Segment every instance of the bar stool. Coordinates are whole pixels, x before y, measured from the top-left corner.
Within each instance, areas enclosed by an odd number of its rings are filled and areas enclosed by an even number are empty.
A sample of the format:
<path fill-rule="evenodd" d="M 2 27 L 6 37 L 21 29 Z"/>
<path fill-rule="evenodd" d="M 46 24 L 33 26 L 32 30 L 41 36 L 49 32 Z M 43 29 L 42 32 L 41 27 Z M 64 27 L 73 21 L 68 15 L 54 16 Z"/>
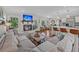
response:
<path fill-rule="evenodd" d="M 59 28 L 55 27 L 53 27 L 53 32 L 54 30 L 55 35 L 58 35 L 59 31 Z"/>
<path fill-rule="evenodd" d="M 60 33 L 62 33 L 64 35 L 68 33 L 68 29 L 66 28 L 60 28 Z"/>
<path fill-rule="evenodd" d="M 58 36 L 61 41 L 68 32 L 66 28 L 60 28 Z"/>
<path fill-rule="evenodd" d="M 60 32 L 68 33 L 68 32 L 66 28 L 60 28 Z"/>

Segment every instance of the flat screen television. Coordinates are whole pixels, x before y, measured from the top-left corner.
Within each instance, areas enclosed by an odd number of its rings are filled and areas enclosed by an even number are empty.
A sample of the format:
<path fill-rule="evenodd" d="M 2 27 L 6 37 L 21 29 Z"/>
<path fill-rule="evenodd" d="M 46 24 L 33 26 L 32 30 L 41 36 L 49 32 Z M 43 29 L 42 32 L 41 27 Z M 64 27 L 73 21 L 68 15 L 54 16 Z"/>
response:
<path fill-rule="evenodd" d="M 31 15 L 23 15 L 23 21 L 28 22 L 32 22 L 33 20 L 33 16 Z"/>

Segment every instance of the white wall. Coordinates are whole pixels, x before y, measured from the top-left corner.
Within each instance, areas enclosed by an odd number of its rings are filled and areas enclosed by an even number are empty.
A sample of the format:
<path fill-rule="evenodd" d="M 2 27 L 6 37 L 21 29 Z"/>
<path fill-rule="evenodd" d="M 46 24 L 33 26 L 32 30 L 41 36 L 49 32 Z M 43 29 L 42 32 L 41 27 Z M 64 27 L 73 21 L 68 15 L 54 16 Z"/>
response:
<path fill-rule="evenodd" d="M 14 14 L 6 16 L 9 17 L 6 19 L 10 19 L 11 16 L 16 17 L 20 18 L 19 19 L 18 26 L 18 30 L 19 32 L 23 32 L 23 26 L 22 22 L 23 18 L 23 14 L 27 14 L 25 15 L 29 14 L 27 15 L 33 15 L 33 20 L 38 20 L 39 21 L 40 19 L 40 24 L 38 21 L 38 24 L 37 24 L 39 28 L 41 26 L 41 22 L 42 20 L 46 20 L 47 22 L 47 18 L 44 17 L 39 15 L 34 14 L 30 13 L 32 14 L 29 13 L 24 12 L 20 13 L 17 15 L 12 15 Z M 47 24 L 46 21 L 45 23 Z"/>
<path fill-rule="evenodd" d="M 79 22 L 79 16 L 77 16 L 75 20 L 77 22 Z"/>

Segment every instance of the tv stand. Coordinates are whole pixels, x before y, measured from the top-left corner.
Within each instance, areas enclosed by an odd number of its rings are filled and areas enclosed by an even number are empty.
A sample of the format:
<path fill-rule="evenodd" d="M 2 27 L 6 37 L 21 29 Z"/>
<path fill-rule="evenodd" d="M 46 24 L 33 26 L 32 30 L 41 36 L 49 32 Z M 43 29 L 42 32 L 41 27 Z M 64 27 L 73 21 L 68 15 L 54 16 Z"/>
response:
<path fill-rule="evenodd" d="M 33 22 L 23 22 L 23 29 L 24 31 L 28 31 L 35 30 L 37 27 L 37 25 L 34 25 Z"/>
<path fill-rule="evenodd" d="M 23 25 L 23 30 L 26 31 L 32 30 L 32 25 Z"/>

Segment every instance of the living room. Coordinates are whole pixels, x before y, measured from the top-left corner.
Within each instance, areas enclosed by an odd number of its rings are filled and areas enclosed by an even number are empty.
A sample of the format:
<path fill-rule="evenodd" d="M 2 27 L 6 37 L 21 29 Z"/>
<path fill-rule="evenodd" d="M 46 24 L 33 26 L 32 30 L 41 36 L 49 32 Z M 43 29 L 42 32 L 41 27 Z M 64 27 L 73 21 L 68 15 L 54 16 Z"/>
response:
<path fill-rule="evenodd" d="M 2 17 L 2 21 L 4 20 L 4 22 L 0 22 L 3 24 L 0 24 L 4 26 L 5 29 L 4 34 L 4 38 L 2 40 L 0 39 L 2 43 L 0 51 L 13 52 L 78 52 L 79 48 L 78 46 L 79 44 L 79 22 L 78 18 L 79 20 L 79 15 L 78 13 L 79 7 L 74 7 L 68 6 L 70 7 L 64 6 L 41 6 L 43 7 L 39 6 L 40 7 L 34 6 L 5 6 L 1 7 L 2 11 L 0 12 L 3 12 L 1 17 Z M 0 33 L 1 34 L 2 30 Z"/>

